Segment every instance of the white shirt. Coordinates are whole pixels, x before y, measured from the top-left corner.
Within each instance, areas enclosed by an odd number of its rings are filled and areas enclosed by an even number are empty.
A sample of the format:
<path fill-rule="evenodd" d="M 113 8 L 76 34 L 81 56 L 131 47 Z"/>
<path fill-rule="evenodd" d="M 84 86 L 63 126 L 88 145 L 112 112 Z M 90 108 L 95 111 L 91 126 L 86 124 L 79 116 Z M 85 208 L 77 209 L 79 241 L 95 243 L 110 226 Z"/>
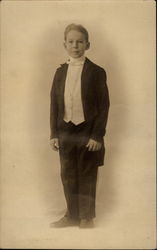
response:
<path fill-rule="evenodd" d="M 79 58 L 71 58 L 66 62 L 69 64 L 66 78 L 64 96 L 64 104 L 65 108 L 64 117 L 64 121 L 68 122 L 70 121 L 76 125 L 77 125 L 85 121 L 83 109 L 81 91 L 81 77 L 83 66 L 85 61 L 85 57 L 83 56 Z"/>

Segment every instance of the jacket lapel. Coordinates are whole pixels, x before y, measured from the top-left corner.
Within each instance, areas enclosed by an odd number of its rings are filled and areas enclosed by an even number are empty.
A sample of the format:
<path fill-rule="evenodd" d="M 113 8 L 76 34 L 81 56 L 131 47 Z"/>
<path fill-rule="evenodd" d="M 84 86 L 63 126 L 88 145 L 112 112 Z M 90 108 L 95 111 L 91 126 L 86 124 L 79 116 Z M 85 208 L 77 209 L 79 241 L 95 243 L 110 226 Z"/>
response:
<path fill-rule="evenodd" d="M 84 102 L 86 98 L 86 96 L 88 92 L 90 81 L 92 67 L 90 66 L 92 66 L 92 62 L 87 58 L 86 58 L 83 68 L 81 78 L 81 87 L 82 101 L 84 106 Z"/>
<path fill-rule="evenodd" d="M 62 69 L 60 79 L 60 99 L 62 108 L 64 111 L 64 96 L 65 84 L 68 67 L 68 64 L 64 63 L 66 64 L 63 64 L 61 65 Z"/>

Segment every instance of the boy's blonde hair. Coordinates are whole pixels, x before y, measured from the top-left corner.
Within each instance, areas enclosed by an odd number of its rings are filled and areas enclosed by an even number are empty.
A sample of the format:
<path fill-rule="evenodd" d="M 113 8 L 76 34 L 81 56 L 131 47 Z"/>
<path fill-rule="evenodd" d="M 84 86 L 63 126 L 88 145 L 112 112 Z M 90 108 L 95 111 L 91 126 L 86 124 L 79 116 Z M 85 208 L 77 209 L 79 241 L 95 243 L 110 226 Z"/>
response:
<path fill-rule="evenodd" d="M 82 25 L 78 24 L 77 24 L 71 23 L 73 24 L 68 25 L 65 30 L 64 33 L 64 38 L 66 41 L 67 34 L 72 30 L 76 30 L 84 34 L 85 38 L 87 42 L 89 41 L 89 37 L 88 32 Z"/>

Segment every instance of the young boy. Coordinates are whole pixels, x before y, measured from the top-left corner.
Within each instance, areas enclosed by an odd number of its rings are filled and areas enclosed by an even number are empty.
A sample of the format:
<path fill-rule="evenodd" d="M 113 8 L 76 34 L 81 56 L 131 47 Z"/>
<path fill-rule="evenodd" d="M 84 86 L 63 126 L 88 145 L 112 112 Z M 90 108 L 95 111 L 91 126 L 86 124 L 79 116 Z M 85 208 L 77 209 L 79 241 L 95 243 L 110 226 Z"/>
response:
<path fill-rule="evenodd" d="M 58 68 L 54 77 L 51 93 L 51 112 L 50 116 L 51 134 L 50 143 L 53 150 L 59 151 L 61 167 L 61 178 L 63 185 L 65 197 L 67 205 L 67 211 L 64 217 L 52 224 L 56 227 L 64 227 L 78 225 L 82 228 L 89 228 L 94 226 L 93 221 L 95 214 L 96 185 L 98 166 L 103 165 L 105 151 L 103 137 L 104 136 L 107 122 L 109 106 L 109 100 L 108 89 L 106 83 L 106 74 L 103 68 L 95 64 L 85 57 L 85 51 L 89 49 L 90 45 L 87 30 L 81 25 L 71 24 L 66 27 L 64 35 L 64 46 L 69 56 L 69 60 Z"/>

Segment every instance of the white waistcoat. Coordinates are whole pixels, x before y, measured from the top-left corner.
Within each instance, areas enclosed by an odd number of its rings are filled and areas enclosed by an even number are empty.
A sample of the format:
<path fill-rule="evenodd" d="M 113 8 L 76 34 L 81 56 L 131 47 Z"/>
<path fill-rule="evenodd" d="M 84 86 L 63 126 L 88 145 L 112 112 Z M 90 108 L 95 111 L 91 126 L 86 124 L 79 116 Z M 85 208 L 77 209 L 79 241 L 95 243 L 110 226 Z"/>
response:
<path fill-rule="evenodd" d="M 66 62 L 69 64 L 66 78 L 64 96 L 64 121 L 68 122 L 70 121 L 76 125 L 77 125 L 85 121 L 84 116 L 83 108 L 82 104 L 81 87 L 81 77 L 83 66 L 85 59 L 84 55 L 82 58 L 76 59 L 70 58 L 69 62 Z"/>

